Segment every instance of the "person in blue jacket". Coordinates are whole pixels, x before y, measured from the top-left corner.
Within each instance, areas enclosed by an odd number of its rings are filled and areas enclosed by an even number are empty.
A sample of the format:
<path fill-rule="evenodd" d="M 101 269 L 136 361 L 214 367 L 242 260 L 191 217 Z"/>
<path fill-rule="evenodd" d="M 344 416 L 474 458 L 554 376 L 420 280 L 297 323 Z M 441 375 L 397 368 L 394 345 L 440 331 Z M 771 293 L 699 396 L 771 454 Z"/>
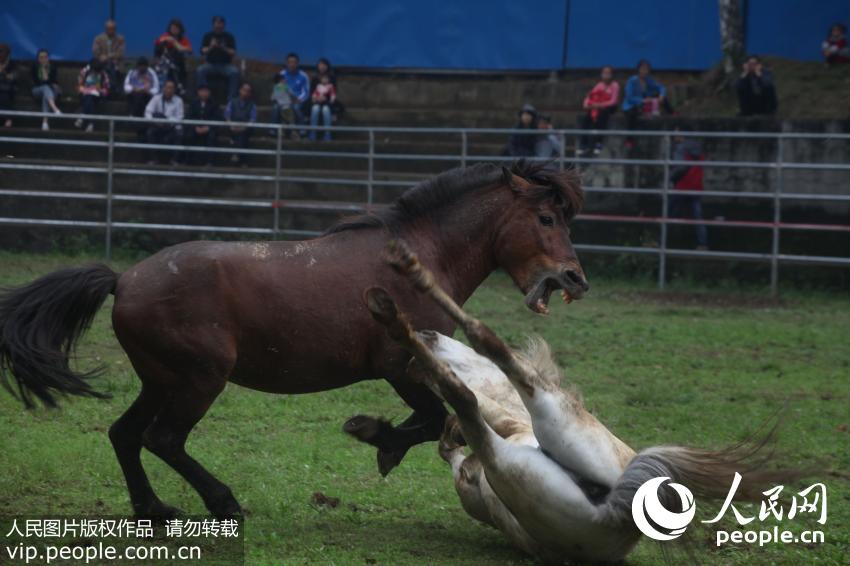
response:
<path fill-rule="evenodd" d="M 310 80 L 308 76 L 304 71 L 300 69 L 300 61 L 299 56 L 295 53 L 288 53 L 286 60 L 286 67 L 279 73 L 286 82 L 291 95 L 292 107 L 295 117 L 295 123 L 302 124 L 306 122 L 306 111 L 309 101 L 311 92 L 310 87 Z M 301 136 L 305 135 L 302 131 Z"/>
<path fill-rule="evenodd" d="M 673 110 L 667 97 L 667 91 L 665 87 L 651 76 L 651 66 L 648 60 L 640 60 L 637 66 L 637 74 L 630 77 L 626 83 L 622 106 L 626 119 L 626 125 L 629 130 L 636 129 L 639 117 L 645 113 L 653 114 L 663 112 L 672 114 Z M 629 137 L 626 141 L 627 149 L 633 147 L 634 143 L 633 138 Z"/>

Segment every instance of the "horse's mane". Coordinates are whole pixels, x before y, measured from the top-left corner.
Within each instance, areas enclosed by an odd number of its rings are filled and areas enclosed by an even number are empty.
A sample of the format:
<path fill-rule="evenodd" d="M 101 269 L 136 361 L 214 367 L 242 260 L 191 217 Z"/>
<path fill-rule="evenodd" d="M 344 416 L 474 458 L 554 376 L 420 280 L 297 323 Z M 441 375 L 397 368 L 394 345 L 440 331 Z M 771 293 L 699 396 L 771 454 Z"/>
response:
<path fill-rule="evenodd" d="M 394 233 L 411 221 L 427 215 L 437 215 L 446 207 L 471 192 L 489 185 L 494 187 L 505 182 L 503 168 L 495 164 L 477 164 L 473 166 L 452 169 L 420 183 L 406 191 L 389 206 L 378 211 L 343 219 L 328 229 L 324 234 L 332 234 L 344 231 L 368 228 L 385 228 Z M 570 219 L 582 209 L 584 197 L 578 174 L 572 169 L 561 171 L 548 167 L 548 163 L 520 160 L 513 163 L 510 169 L 512 173 L 525 179 L 533 185 L 531 189 L 522 192 L 520 196 L 537 201 L 553 198 L 556 204 L 564 209 L 565 216 Z"/>

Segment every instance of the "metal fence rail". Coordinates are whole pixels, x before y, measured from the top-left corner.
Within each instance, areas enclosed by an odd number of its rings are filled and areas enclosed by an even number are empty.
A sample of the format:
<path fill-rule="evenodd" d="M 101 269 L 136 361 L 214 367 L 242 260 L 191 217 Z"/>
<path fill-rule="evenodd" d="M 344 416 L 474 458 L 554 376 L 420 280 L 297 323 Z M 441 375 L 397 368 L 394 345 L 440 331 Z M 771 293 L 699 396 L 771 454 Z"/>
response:
<path fill-rule="evenodd" d="M 172 122 L 129 117 L 31 112 L 1 112 L 11 117 L 94 121 L 107 124 L 107 141 L 0 136 L 0 143 L 31 145 L 105 148 L 105 165 L 39 164 L 0 161 L 0 170 L 39 171 L 104 174 L 103 192 L 40 191 L 21 188 L 0 188 L 0 196 L 52 199 L 74 199 L 104 202 L 104 220 L 96 221 L 0 217 L 0 225 L 73 227 L 105 229 L 105 257 L 111 258 L 114 230 L 136 230 L 258 234 L 276 238 L 282 236 L 308 237 L 318 235 L 319 231 L 280 229 L 280 210 L 316 210 L 345 213 L 368 211 L 380 206 L 374 202 L 375 187 L 405 187 L 414 181 L 376 180 L 376 163 L 383 161 L 436 161 L 464 165 L 479 162 L 513 161 L 511 157 L 470 154 L 470 135 L 529 133 L 525 130 L 493 128 L 423 128 L 331 126 L 332 132 L 365 134 L 366 151 L 335 151 L 288 149 L 282 146 L 287 131 L 324 130 L 323 126 L 217 122 L 185 120 L 179 123 L 183 127 L 200 125 L 218 127 L 240 126 L 275 132 L 275 149 L 251 149 L 149 144 L 116 140 L 116 124 L 146 125 Z M 771 192 L 702 190 L 699 196 L 758 199 L 772 202 L 772 221 L 730 220 L 694 220 L 668 217 L 671 167 L 695 164 L 691 161 L 678 161 L 671 158 L 672 131 L 638 130 L 634 131 L 558 129 L 545 131 L 565 138 L 586 135 L 627 136 L 659 139 L 662 155 L 652 159 L 567 157 L 562 143 L 559 157 L 555 161 L 558 167 L 593 165 L 619 165 L 661 167 L 663 180 L 660 188 L 584 187 L 588 194 L 659 195 L 662 207 L 658 216 L 635 216 L 583 213 L 577 219 L 600 222 L 655 225 L 659 226 L 659 244 L 651 247 L 586 244 L 575 245 L 578 250 L 599 253 L 656 255 L 659 263 L 658 284 L 662 289 L 667 281 L 667 257 L 761 262 L 770 264 L 772 292 L 778 291 L 779 264 L 850 266 L 850 257 L 780 254 L 781 232 L 790 230 L 850 233 L 850 225 L 783 222 L 780 214 L 783 201 L 819 201 L 850 202 L 850 194 L 787 193 L 782 190 L 785 170 L 819 170 L 850 171 L 850 163 L 824 163 L 788 162 L 783 152 L 786 140 L 850 140 L 850 135 L 794 132 L 675 132 L 675 136 L 705 138 L 733 138 L 775 140 L 777 149 L 774 161 L 704 160 L 698 166 L 709 168 L 743 168 L 773 171 L 774 181 Z M 139 202 L 196 206 L 267 209 L 271 212 L 269 227 L 217 226 L 113 221 L 113 210 L 116 203 Z M 131 195 L 114 193 L 114 176 L 135 176 L 216 179 L 273 183 L 273 198 L 262 199 Z M 138 149 L 274 157 L 274 168 L 270 173 L 233 173 L 197 169 L 192 171 L 130 167 L 115 162 L 115 149 Z M 669 225 L 698 225 L 771 230 L 771 253 L 677 249 L 668 247 Z M 459 143 L 458 154 L 379 153 L 376 148 L 376 133 L 435 134 L 455 137 Z M 281 199 L 281 185 L 287 181 L 363 187 L 365 195 L 361 202 L 301 202 Z M 286 175 L 286 159 L 299 157 L 345 158 L 363 161 L 365 178 Z"/>

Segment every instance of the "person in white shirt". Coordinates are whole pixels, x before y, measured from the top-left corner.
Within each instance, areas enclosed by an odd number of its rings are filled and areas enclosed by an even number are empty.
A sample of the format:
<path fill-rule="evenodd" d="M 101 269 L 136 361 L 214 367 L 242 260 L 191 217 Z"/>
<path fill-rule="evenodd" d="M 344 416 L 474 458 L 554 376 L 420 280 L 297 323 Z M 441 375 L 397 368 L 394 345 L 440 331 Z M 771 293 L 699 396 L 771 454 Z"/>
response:
<path fill-rule="evenodd" d="M 152 144 L 169 145 L 175 145 L 180 142 L 182 135 L 182 127 L 180 123 L 184 117 L 184 108 L 182 99 L 176 93 L 176 82 L 169 80 L 163 84 L 162 92 L 152 97 L 145 109 L 145 118 L 158 121 L 150 125 L 147 131 L 147 141 Z M 162 152 L 153 151 L 148 164 L 152 165 L 157 163 L 156 156 Z M 173 151 L 170 160 L 172 165 L 177 165 L 177 152 Z"/>
<path fill-rule="evenodd" d="M 140 57 L 137 61 L 135 68 L 128 73 L 124 81 L 124 91 L 127 97 L 128 105 L 128 114 L 131 116 L 142 117 L 147 104 L 154 95 L 158 94 L 160 85 L 157 75 L 150 68 L 148 60 L 144 57 Z"/>

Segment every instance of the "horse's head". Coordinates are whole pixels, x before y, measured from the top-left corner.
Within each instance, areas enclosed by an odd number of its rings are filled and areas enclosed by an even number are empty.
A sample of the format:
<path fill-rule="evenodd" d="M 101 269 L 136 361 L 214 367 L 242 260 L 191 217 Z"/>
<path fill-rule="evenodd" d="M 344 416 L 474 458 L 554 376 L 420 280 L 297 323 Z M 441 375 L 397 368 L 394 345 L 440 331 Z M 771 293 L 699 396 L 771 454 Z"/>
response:
<path fill-rule="evenodd" d="M 570 171 L 551 171 L 535 166 L 528 166 L 529 174 L 522 173 L 523 166 L 514 167 L 513 172 L 503 167 L 503 180 L 513 193 L 514 197 L 496 229 L 495 252 L 498 265 L 506 270 L 525 295 L 525 304 L 536 313 L 547 314 L 549 297 L 554 290 L 561 290 L 566 303 L 583 297 L 589 286 L 570 239 L 569 221 L 577 214 L 583 204 L 583 195 L 577 173 Z"/>

